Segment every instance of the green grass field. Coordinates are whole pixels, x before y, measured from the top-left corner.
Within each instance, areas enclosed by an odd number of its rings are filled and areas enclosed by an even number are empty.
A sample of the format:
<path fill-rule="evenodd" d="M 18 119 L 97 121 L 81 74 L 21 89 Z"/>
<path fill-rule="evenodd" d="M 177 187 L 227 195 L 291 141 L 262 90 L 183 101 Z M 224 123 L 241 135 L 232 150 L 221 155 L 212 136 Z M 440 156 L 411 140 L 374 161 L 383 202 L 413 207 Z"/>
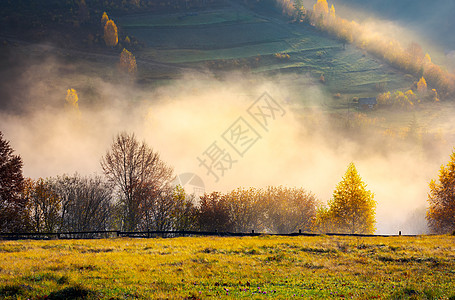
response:
<path fill-rule="evenodd" d="M 151 299 L 210 299 L 214 298 L 237 299 L 278 299 L 307 298 L 320 299 L 333 298 L 374 299 L 455 299 L 455 236 L 392 237 L 338 237 L 328 236 L 306 237 L 273 237 L 269 236 L 234 238 L 210 237 L 193 237 L 144 239 L 66 240 L 38 241 L 0 241 L 0 297 L 7 299 L 128 299 L 132 298 Z"/>

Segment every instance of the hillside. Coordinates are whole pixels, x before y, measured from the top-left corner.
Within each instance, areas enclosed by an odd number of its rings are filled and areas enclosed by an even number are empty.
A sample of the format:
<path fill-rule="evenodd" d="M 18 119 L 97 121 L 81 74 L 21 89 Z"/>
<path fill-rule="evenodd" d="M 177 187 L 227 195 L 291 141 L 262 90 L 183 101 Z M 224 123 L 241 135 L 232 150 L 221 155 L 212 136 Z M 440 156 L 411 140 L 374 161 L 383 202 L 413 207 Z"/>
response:
<path fill-rule="evenodd" d="M 264 2 L 259 5 L 245 5 L 240 1 L 215 1 L 212 5 L 187 9 L 181 8 L 169 11 L 150 8 L 144 12 L 143 10 L 111 9 L 110 17 L 116 22 L 120 29 L 120 44 L 126 36 L 134 37 L 135 44 L 123 45 L 133 51 L 137 59 L 140 71 L 138 81 L 149 84 L 159 79 L 176 78 L 181 71 L 187 69 L 208 69 L 216 72 L 220 71 L 241 69 L 266 75 L 286 73 L 311 74 L 316 80 L 323 74 L 325 81 L 325 85 L 329 92 L 346 94 L 348 98 L 354 96 L 376 96 L 378 84 L 391 90 L 409 87 L 413 79 L 404 77 L 404 74 L 362 51 L 341 42 L 307 25 L 293 23 L 282 17 L 272 4 Z M 102 54 L 106 56 L 105 63 L 111 64 L 109 56 L 119 55 L 122 45 L 113 50 L 106 48 L 103 44 L 101 28 L 97 24 L 103 8 L 95 2 L 87 7 L 86 17 L 81 17 L 81 8 L 62 5 L 48 12 L 45 7 L 36 7 L 32 10 L 24 9 L 30 7 L 27 1 L 19 1 L 17 5 L 4 8 L 3 13 L 9 15 L 3 17 L 4 26 L 0 33 L 3 37 L 5 46 L 24 41 L 50 44 L 56 47 L 54 54 L 65 53 L 65 56 L 88 61 L 100 60 Z M 285 54 L 281 58 L 274 54 Z M 69 9 L 75 12 L 74 18 Z"/>
<path fill-rule="evenodd" d="M 337 7 L 340 7 L 340 12 L 342 6 L 354 7 L 363 11 L 388 20 L 395 21 L 406 27 L 410 27 L 418 30 L 420 34 L 438 44 L 443 46 L 447 52 L 455 49 L 455 38 L 452 33 L 455 23 L 452 13 L 455 9 L 455 2 L 448 0 L 440 0 L 436 2 L 432 1 L 424 0 L 415 1 L 411 0 L 394 1 L 390 0 L 374 0 L 370 1 L 350 0 L 335 0 L 334 2 Z"/>

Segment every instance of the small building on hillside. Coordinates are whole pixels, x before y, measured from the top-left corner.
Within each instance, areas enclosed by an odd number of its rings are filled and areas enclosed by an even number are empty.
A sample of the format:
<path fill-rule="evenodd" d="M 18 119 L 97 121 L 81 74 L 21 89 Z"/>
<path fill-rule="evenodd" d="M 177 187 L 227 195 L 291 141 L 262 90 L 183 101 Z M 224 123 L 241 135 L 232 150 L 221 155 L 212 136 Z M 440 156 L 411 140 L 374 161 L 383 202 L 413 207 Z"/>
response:
<path fill-rule="evenodd" d="M 356 100 L 357 109 L 362 110 L 372 110 L 376 107 L 377 103 L 377 101 L 375 97 L 368 97 L 366 98 L 358 98 L 357 102 Z"/>

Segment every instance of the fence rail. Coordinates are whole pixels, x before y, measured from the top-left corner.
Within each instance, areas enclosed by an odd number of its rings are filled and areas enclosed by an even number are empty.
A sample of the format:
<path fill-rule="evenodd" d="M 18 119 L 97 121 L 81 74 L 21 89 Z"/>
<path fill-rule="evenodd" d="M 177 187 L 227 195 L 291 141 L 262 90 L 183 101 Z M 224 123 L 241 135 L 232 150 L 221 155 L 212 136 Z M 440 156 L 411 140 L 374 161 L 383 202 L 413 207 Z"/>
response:
<path fill-rule="evenodd" d="M 319 236 L 323 235 L 332 236 L 343 236 L 366 237 L 380 237 L 401 236 L 401 231 L 399 235 L 384 235 L 362 234 L 351 234 L 329 233 L 322 234 L 303 232 L 299 230 L 299 232 L 284 234 L 262 233 L 258 233 L 254 231 L 248 232 L 234 232 L 202 231 L 143 231 L 139 232 L 131 231 L 91 231 L 69 232 L 57 232 L 35 233 L 0 233 L 0 240 L 17 240 L 30 239 L 41 240 L 64 239 L 91 239 L 114 238 L 126 237 L 135 238 L 152 238 L 161 237 L 166 238 L 188 236 L 203 236 L 242 237 L 251 236 L 249 237 L 269 235 L 270 236 Z M 408 236 L 416 236 L 414 235 L 405 235 Z"/>

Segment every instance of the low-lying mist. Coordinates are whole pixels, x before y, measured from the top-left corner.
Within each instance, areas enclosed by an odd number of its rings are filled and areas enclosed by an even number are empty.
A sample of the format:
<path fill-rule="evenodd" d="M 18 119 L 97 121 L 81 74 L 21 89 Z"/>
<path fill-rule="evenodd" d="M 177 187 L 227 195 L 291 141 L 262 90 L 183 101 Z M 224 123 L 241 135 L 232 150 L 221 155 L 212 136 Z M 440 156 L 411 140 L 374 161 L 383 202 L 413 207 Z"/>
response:
<path fill-rule="evenodd" d="M 231 190 L 238 187 L 264 187 L 268 185 L 280 185 L 302 187 L 316 194 L 322 202 L 326 202 L 341 179 L 349 163 L 354 162 L 361 176 L 375 196 L 377 203 L 377 233 L 422 233 L 427 229 L 424 218 L 429 179 L 436 177 L 440 165 L 448 159 L 454 141 L 449 141 L 438 151 L 428 155 L 420 147 L 404 140 L 399 140 L 400 147 L 390 147 L 390 143 L 382 143 L 383 136 L 374 129 L 346 128 L 346 117 L 321 104 L 326 103 L 328 96 L 312 78 L 299 75 L 285 75 L 270 77 L 232 73 L 216 76 L 208 72 L 186 73 L 179 79 L 155 87 L 139 86 L 126 79 L 108 81 L 97 75 L 63 72 L 69 65 L 50 58 L 39 62 L 31 63 L 9 88 L 9 94 L 22 97 L 19 109 L 0 111 L 0 128 L 15 150 L 23 159 L 25 176 L 34 178 L 76 173 L 85 174 L 101 173 L 99 161 L 111 145 L 114 135 L 121 131 L 134 132 L 139 139 L 144 140 L 161 155 L 162 159 L 175 168 L 175 175 L 190 172 L 199 175 L 204 181 L 206 192 Z M 241 156 L 231 149 L 222 136 L 240 117 L 255 129 L 260 138 Z M 214 142 L 229 154 L 234 162 L 218 180 L 201 165 L 199 160 Z M 269 118 L 267 128 L 261 127 L 246 110 L 265 92 L 269 94 L 284 112 Z M 64 107 L 66 92 L 68 88 L 75 88 L 79 95 L 80 115 Z"/>

